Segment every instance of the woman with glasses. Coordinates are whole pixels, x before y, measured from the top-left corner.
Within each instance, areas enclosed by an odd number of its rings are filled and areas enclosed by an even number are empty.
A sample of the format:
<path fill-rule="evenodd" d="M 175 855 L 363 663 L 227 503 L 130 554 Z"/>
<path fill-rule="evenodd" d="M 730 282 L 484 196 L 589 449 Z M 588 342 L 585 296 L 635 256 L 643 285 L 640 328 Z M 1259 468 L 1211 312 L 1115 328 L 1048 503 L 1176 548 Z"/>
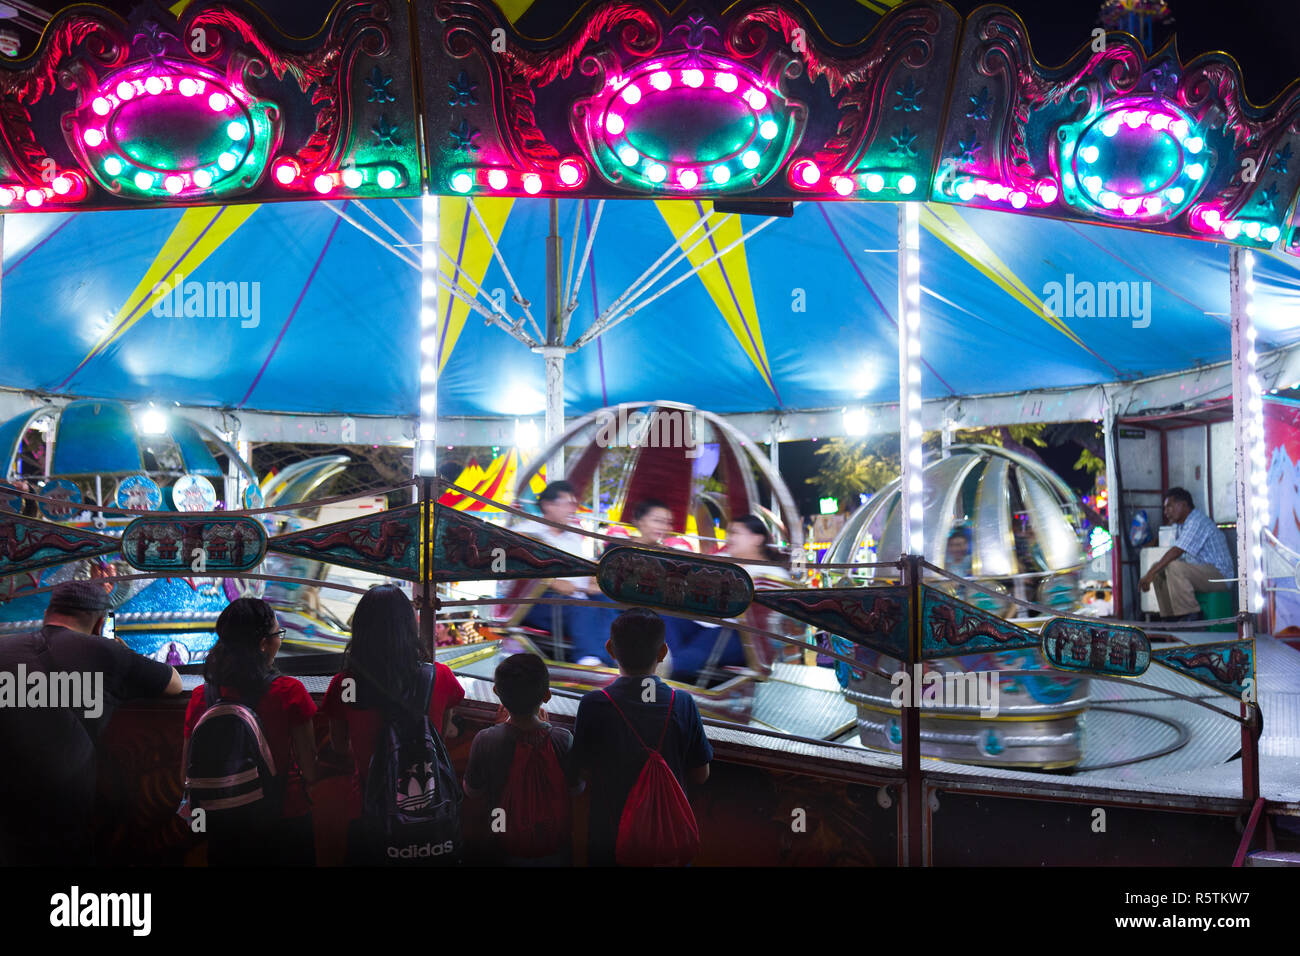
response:
<path fill-rule="evenodd" d="M 220 833 L 219 814 L 209 814 L 214 825 L 207 828 L 209 865 L 314 865 L 315 841 L 307 788 L 315 783 L 317 767 L 313 717 L 317 708 L 300 680 L 279 674 L 274 664 L 285 630 L 279 624 L 274 609 L 262 599 L 247 597 L 234 601 L 222 611 L 216 623 L 218 639 L 203 665 L 206 684 L 194 689 L 185 719 L 186 754 L 194 728 L 205 711 L 219 700 L 253 706 L 274 763 L 276 785 L 266 798 L 278 805 L 278 820 L 257 833 Z M 208 700 L 208 689 L 216 687 L 216 699 Z M 268 811 L 276 816 L 274 805 Z"/>

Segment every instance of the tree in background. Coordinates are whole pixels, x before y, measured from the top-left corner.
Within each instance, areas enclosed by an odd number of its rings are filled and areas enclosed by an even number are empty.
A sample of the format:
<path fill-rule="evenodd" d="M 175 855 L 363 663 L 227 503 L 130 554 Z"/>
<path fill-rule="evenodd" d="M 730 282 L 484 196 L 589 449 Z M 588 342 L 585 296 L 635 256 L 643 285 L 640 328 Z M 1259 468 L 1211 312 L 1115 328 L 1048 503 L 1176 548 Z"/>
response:
<path fill-rule="evenodd" d="M 855 501 L 860 493 L 874 493 L 897 477 L 900 470 L 897 435 L 882 435 L 859 441 L 851 441 L 839 438 L 830 439 L 815 454 L 824 459 L 816 475 L 804 480 L 818 488 L 820 496 Z"/>
<path fill-rule="evenodd" d="M 894 434 L 883 434 L 856 441 L 836 438 L 829 441 L 815 453 L 824 460 L 816 475 L 805 480 L 816 487 L 822 496 L 853 500 L 861 493 L 874 493 L 899 476 L 901 469 L 898 436 Z M 955 434 L 956 443 L 996 445 L 1041 461 L 1031 446 L 1047 447 L 1046 431 L 1050 426 L 1042 424 L 959 430 Z M 941 432 L 928 432 L 923 437 L 924 451 L 937 455 L 942 445 Z"/>

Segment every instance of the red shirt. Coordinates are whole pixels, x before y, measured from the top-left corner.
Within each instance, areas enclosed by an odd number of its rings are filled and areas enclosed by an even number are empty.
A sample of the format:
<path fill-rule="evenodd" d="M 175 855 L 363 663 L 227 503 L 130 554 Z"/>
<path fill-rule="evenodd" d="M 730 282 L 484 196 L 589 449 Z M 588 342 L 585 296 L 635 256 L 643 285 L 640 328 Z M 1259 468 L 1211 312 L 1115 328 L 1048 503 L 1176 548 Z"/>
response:
<path fill-rule="evenodd" d="M 345 670 L 335 675 L 328 688 L 320 710 L 331 720 L 346 721 L 354 762 L 348 812 L 350 820 L 361 816 L 362 774 L 368 772 L 378 735 L 383 726 L 381 712 L 342 701 L 343 680 L 350 678 L 350 672 Z M 449 668 L 439 662 L 435 667 L 435 679 L 428 714 L 434 729 L 442 734 L 446 712 L 460 703 L 465 697 L 464 689 Z"/>
<path fill-rule="evenodd" d="M 317 708 L 302 683 L 294 678 L 281 675 L 275 679 L 262 699 L 254 708 L 261 722 L 278 774 L 282 776 L 289 768 L 282 817 L 287 818 L 299 817 L 310 811 L 298 764 L 292 757 L 290 745 L 290 728 L 311 722 Z M 203 684 L 191 694 L 185 720 L 184 737 L 188 740 L 198 719 L 207 708 Z M 223 687 L 219 690 L 223 696 L 238 700 L 238 693 L 234 688 Z"/>

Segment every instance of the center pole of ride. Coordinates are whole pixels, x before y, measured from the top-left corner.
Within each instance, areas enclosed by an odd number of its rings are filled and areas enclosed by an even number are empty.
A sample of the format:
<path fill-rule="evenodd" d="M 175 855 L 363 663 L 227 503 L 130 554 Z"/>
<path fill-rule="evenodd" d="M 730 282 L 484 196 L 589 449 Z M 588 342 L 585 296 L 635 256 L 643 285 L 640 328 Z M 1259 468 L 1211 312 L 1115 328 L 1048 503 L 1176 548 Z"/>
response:
<path fill-rule="evenodd" d="M 549 228 L 546 246 L 547 318 L 546 346 L 540 350 L 545 362 L 546 384 L 546 397 L 545 440 L 548 447 L 564 432 L 564 359 L 567 351 L 564 347 L 563 293 L 561 285 L 562 242 L 558 229 L 558 201 L 551 198 L 549 208 Z M 563 479 L 565 475 L 563 446 L 559 445 L 546 464 L 548 482 Z"/>

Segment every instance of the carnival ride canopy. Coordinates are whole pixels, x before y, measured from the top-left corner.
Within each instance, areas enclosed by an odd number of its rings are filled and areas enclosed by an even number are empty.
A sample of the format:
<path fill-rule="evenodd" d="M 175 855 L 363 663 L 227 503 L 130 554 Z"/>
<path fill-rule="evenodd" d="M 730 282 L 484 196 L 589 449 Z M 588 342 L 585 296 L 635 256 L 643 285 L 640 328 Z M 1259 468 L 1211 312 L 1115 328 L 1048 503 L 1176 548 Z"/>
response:
<path fill-rule="evenodd" d="M 420 286 L 418 200 L 295 203 L 5 217 L 0 386 L 39 393 L 281 412 L 411 417 L 417 413 Z M 676 242 L 691 252 L 632 300 L 638 309 L 565 359 L 566 409 L 570 416 L 623 401 L 660 397 L 722 412 L 813 409 L 897 400 L 897 212 L 893 203 L 804 203 L 787 219 L 714 213 L 707 201 L 559 201 L 565 264 L 576 236 L 579 265 L 597 212 L 600 217 L 566 341 L 571 344 Z M 923 393 L 926 399 L 1114 382 L 1226 361 L 1230 356 L 1227 245 L 929 203 L 922 210 Z M 440 211 L 444 277 L 481 303 L 522 320 L 510 277 L 544 326 L 547 199 L 443 198 Z M 534 415 L 545 408 L 545 372 L 540 357 L 444 290 L 440 292 L 439 415 L 450 417 Z M 1255 254 L 1261 352 L 1300 341 L 1300 263 L 1282 254 Z M 497 243 L 510 275 L 494 256 L 484 225 Z"/>

